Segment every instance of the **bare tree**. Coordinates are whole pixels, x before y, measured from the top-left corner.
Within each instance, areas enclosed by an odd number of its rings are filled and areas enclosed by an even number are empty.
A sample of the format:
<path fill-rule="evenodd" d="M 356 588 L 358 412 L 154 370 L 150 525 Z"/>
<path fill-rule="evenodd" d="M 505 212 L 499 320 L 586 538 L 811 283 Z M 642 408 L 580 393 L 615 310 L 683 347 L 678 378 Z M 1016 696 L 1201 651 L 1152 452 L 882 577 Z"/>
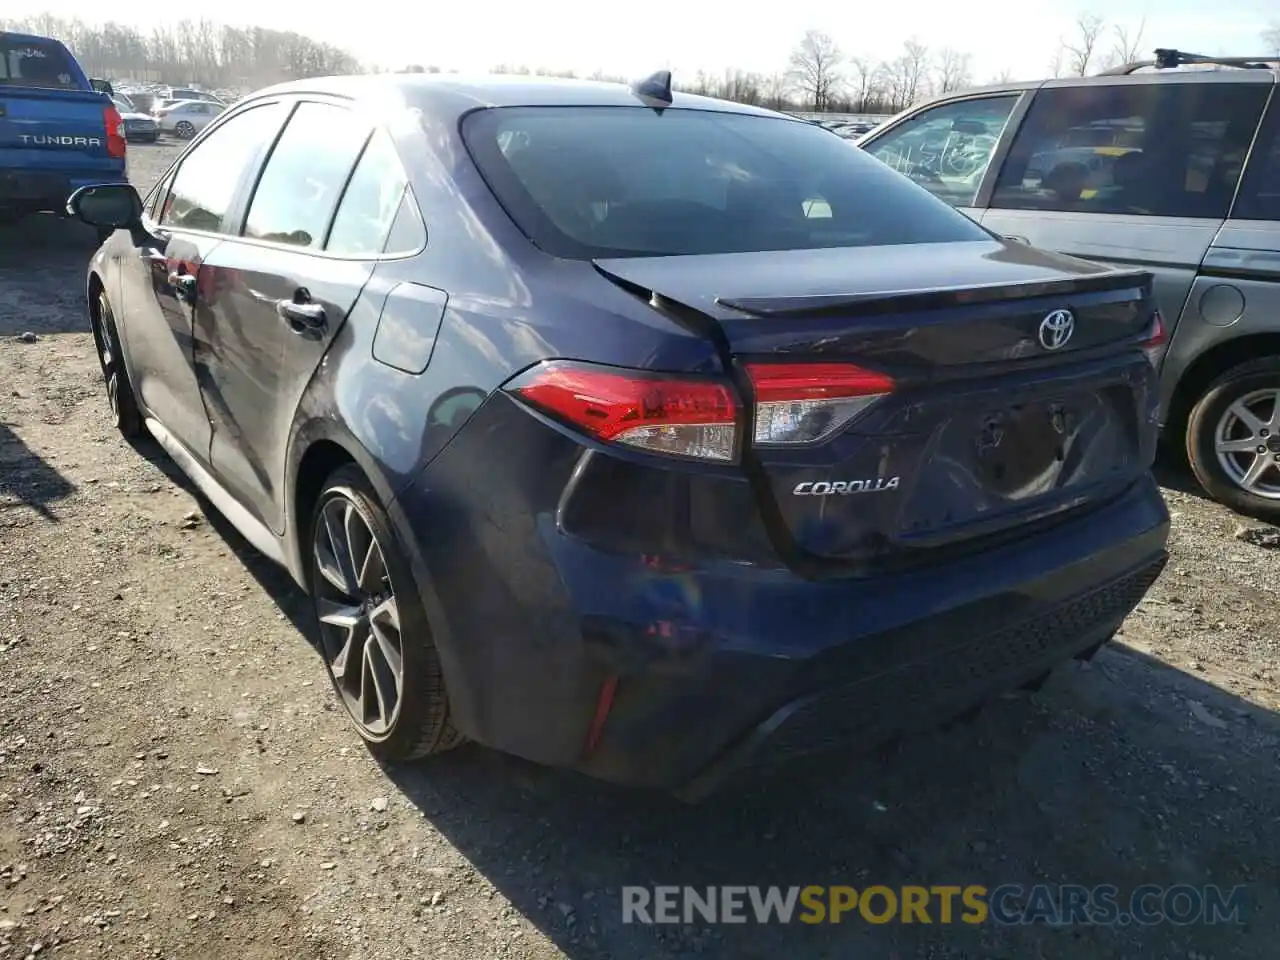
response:
<path fill-rule="evenodd" d="M 1270 26 L 1262 32 L 1261 37 L 1263 42 L 1266 46 L 1266 53 L 1280 58 L 1280 20 L 1272 22 Z"/>
<path fill-rule="evenodd" d="M 971 66 L 971 56 L 949 47 L 944 47 L 939 52 L 936 63 L 937 93 L 946 93 L 972 85 Z"/>
<path fill-rule="evenodd" d="M 830 35 L 818 30 L 808 30 L 790 57 L 790 68 L 796 86 L 815 112 L 826 111 L 843 80 L 840 70 L 841 56 L 838 46 Z"/>
<path fill-rule="evenodd" d="M 993 76 L 989 82 L 992 84 L 1007 84 L 1013 82 L 1013 75 L 1011 69 L 1005 68 L 999 73 Z"/>
<path fill-rule="evenodd" d="M 848 58 L 851 71 L 850 84 L 850 96 L 853 111 L 857 112 L 866 111 L 873 94 L 873 89 L 878 68 L 873 62 L 863 57 L 856 56 Z"/>
<path fill-rule="evenodd" d="M 1135 62 L 1141 59 L 1141 54 L 1140 50 L 1145 30 L 1145 16 L 1139 22 L 1135 30 L 1131 31 L 1127 26 L 1118 24 L 1113 27 L 1114 43 L 1109 59 L 1111 65 L 1118 66 Z"/>
<path fill-rule="evenodd" d="M 1068 72 L 1075 76 L 1085 76 L 1097 52 L 1098 44 L 1106 22 L 1096 14 L 1084 13 L 1078 16 L 1075 24 L 1076 32 L 1073 42 L 1064 41 L 1062 45 Z"/>
<path fill-rule="evenodd" d="M 1063 44 L 1060 39 L 1058 46 L 1050 60 L 1047 68 L 1050 77 L 1055 78 L 1061 77 L 1065 68 L 1065 50 Z"/>
<path fill-rule="evenodd" d="M 927 93 L 928 77 L 930 62 L 929 49 L 914 38 L 905 42 L 901 57 L 904 106 L 908 106 Z"/>
<path fill-rule="evenodd" d="M 791 85 L 790 80 L 785 73 L 774 73 L 766 78 L 764 82 L 764 106 L 774 110 L 782 110 L 787 106 Z"/>

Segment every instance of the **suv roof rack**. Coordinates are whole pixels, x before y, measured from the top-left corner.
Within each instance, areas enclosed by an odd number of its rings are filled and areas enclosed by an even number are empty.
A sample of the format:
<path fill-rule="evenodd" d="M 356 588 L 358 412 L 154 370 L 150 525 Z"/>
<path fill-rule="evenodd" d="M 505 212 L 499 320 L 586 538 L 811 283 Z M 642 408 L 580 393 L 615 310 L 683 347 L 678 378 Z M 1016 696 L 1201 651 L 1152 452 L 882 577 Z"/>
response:
<path fill-rule="evenodd" d="M 1131 75 L 1141 68 L 1153 67 L 1159 70 L 1172 69 L 1180 66 L 1205 65 L 1244 69 L 1280 69 L 1280 57 L 1271 56 L 1253 57 L 1221 57 L 1189 53 L 1169 48 L 1156 48 L 1154 52 L 1155 60 L 1137 61 L 1101 72 L 1098 76 L 1114 76 Z"/>

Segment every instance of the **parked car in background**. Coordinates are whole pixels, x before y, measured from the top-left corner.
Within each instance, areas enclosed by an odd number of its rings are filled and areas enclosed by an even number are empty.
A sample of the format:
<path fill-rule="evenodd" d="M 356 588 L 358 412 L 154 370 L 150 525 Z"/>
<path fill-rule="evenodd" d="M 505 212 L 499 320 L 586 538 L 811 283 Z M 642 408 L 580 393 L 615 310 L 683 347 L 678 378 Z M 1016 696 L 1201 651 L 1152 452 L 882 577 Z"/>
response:
<path fill-rule="evenodd" d="M 126 181 L 126 145 L 123 117 L 110 98 L 94 89 L 82 68 L 62 42 L 46 37 L 0 31 L 0 222 L 14 220 L 30 213 L 53 211 L 63 215 L 70 192 L 85 184 Z"/>
<path fill-rule="evenodd" d="M 227 103 L 217 94 L 192 88 L 170 88 L 166 98 L 171 101 L 193 100 L 209 102 L 225 107 Z"/>
<path fill-rule="evenodd" d="M 1060 660 L 1088 657 L 1108 640 L 1163 568 L 1169 516 L 1150 469 L 1155 449 L 1156 382 L 1151 353 L 1161 336 L 1148 273 L 1081 262 L 1002 240 L 860 151 L 807 123 L 754 107 L 675 93 L 665 71 L 636 86 L 559 79 L 389 75 L 304 80 L 254 94 L 213 121 L 143 201 L 129 186 L 83 190 L 71 204 L 90 223 L 123 228 L 90 261 L 87 304 L 115 422 L 129 436 L 146 428 L 247 539 L 287 568 L 312 597 L 328 674 L 354 725 L 376 755 L 395 762 L 442 751 L 467 738 L 534 760 L 698 796 L 725 775 L 827 747 L 839 756 L 966 711 L 1006 689 L 1039 683 Z"/>
<path fill-rule="evenodd" d="M 122 117 L 126 139 L 130 142 L 148 142 L 153 143 L 157 141 L 159 128 L 155 118 L 132 109 L 130 104 L 124 102 L 124 98 L 117 96 L 113 100 Z"/>
<path fill-rule="evenodd" d="M 213 121 L 226 108 L 209 101 L 194 100 L 174 102 L 155 111 L 154 117 L 160 131 L 167 134 L 172 134 L 180 139 L 191 139 Z"/>
<path fill-rule="evenodd" d="M 1207 493 L 1240 512 L 1280 522 L 1280 95 L 1276 95 L 1277 64 L 1237 58 L 1202 58 L 1161 50 L 1156 61 L 1130 65 L 1101 76 L 1009 84 L 947 95 L 913 108 L 859 141 L 860 146 L 996 233 L 1082 258 L 1150 270 L 1171 337 L 1160 364 L 1162 432 L 1172 448 L 1182 450 Z"/>

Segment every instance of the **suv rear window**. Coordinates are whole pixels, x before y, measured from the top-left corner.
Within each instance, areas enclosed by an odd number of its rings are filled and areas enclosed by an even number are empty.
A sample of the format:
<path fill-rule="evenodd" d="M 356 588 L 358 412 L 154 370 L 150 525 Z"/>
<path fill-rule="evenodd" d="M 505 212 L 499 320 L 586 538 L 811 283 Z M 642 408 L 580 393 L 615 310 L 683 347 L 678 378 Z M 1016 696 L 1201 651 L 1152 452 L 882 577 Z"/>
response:
<path fill-rule="evenodd" d="M 509 214 L 534 243 L 553 255 L 571 258 L 672 255 L 989 240 L 990 235 L 968 218 L 836 135 L 805 122 L 735 113 L 680 109 L 659 112 L 640 107 L 489 108 L 468 116 L 462 133 L 480 170 Z"/>
<path fill-rule="evenodd" d="M 77 71 L 65 50 L 56 44 L 28 40 L 24 41 L 0 35 L 0 85 L 7 85 L 52 88 L 79 89 Z"/>

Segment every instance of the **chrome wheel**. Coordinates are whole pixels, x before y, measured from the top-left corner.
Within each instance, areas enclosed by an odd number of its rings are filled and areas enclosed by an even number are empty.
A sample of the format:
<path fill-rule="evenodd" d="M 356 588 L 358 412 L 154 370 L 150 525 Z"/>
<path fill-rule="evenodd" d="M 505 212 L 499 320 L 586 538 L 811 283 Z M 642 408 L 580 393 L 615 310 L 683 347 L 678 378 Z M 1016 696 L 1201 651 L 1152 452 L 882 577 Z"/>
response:
<path fill-rule="evenodd" d="M 1220 416 L 1214 432 L 1214 448 L 1218 463 L 1229 479 L 1246 492 L 1268 500 L 1280 500 L 1280 390 L 1271 388 L 1251 391 L 1233 402 Z"/>
<path fill-rule="evenodd" d="M 318 513 L 313 534 L 313 556 L 316 572 L 316 601 L 323 655 L 344 705 L 365 736 L 375 740 L 390 736 L 399 715 L 404 684 L 403 648 L 398 604 L 390 581 L 385 556 L 368 521 L 351 497 L 339 489 L 329 492 Z"/>
<path fill-rule="evenodd" d="M 176 125 L 175 131 L 179 138 L 184 139 L 191 139 L 195 133 L 195 128 L 190 122 L 182 121 Z"/>

